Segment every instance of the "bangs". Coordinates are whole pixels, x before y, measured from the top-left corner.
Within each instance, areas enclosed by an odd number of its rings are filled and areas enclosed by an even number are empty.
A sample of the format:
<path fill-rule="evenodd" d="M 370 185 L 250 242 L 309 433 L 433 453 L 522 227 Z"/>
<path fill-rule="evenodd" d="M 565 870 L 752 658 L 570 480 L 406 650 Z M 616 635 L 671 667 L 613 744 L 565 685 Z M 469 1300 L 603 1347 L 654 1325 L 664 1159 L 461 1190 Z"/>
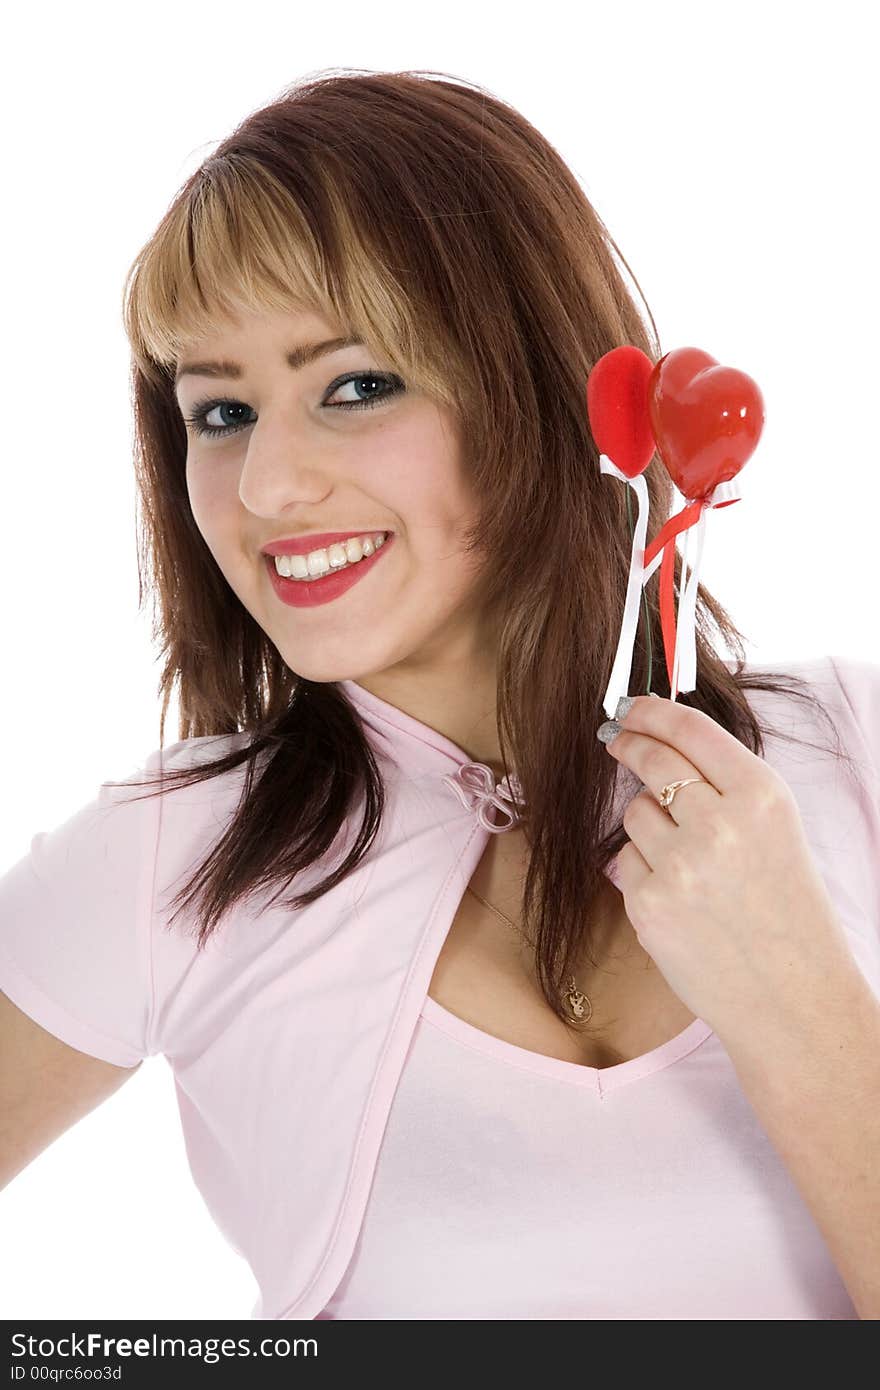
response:
<path fill-rule="evenodd" d="M 340 333 L 358 337 L 414 385 L 452 406 L 456 399 L 448 380 L 449 357 L 446 344 L 432 355 L 426 325 L 358 232 L 344 199 L 329 179 L 321 190 L 330 222 L 323 246 L 318 244 L 301 207 L 290 193 L 260 162 L 227 154 L 220 159 L 206 161 L 177 198 L 129 270 L 123 296 L 123 323 L 137 367 L 153 381 L 172 376 L 179 358 L 194 341 L 217 331 L 224 321 L 242 312 L 314 312 L 339 326 Z"/>

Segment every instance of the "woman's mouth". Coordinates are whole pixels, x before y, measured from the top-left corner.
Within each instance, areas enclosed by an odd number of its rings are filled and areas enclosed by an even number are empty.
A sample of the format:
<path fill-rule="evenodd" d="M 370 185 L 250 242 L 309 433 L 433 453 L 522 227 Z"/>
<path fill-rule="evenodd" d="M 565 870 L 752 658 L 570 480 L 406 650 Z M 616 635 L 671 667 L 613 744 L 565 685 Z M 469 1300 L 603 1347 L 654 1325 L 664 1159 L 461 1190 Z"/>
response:
<path fill-rule="evenodd" d="M 364 555 L 363 559 L 351 561 L 320 576 L 298 579 L 288 578 L 278 573 L 274 556 L 268 555 L 264 557 L 270 580 L 277 596 L 289 606 L 308 608 L 325 604 L 332 601 L 348 591 L 376 565 L 393 542 L 395 532 L 388 532 L 383 542 L 377 544 L 372 555 Z"/>

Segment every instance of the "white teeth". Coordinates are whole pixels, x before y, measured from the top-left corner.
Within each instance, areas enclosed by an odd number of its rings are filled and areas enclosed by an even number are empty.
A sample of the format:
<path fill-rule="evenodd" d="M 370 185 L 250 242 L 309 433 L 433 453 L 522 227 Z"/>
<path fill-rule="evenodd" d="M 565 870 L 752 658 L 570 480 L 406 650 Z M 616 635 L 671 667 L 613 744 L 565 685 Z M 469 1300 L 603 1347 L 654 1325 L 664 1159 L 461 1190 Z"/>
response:
<path fill-rule="evenodd" d="M 371 555 L 384 544 L 388 533 L 374 533 L 332 544 L 326 548 L 317 549 L 305 555 L 280 555 L 274 557 L 276 572 L 281 576 L 294 579 L 311 579 L 345 567 Z"/>

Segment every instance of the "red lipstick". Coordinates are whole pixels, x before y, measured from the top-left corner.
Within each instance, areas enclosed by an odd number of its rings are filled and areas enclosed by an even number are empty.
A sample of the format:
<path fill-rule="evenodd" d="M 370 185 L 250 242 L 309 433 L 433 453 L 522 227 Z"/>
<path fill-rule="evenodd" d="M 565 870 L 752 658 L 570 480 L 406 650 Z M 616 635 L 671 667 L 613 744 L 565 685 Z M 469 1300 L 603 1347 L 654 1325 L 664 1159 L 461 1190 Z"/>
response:
<path fill-rule="evenodd" d="M 304 553 L 317 548 L 311 536 L 307 547 L 298 551 L 280 550 L 267 554 L 264 561 L 275 593 L 286 605 L 303 608 L 309 608 L 325 604 L 341 596 L 366 576 L 378 563 L 393 543 L 395 533 L 389 533 L 384 543 L 369 556 L 338 570 L 332 570 L 320 578 L 296 580 L 279 575 L 275 566 L 274 553 Z M 280 543 L 274 541 L 273 547 Z"/>

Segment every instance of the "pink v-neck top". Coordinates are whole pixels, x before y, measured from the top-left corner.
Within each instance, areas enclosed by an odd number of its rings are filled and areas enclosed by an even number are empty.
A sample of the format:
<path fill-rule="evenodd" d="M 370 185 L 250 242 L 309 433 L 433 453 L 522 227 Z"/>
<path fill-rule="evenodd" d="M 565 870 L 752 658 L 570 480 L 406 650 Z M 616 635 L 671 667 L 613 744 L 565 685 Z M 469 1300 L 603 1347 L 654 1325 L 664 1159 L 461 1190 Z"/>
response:
<path fill-rule="evenodd" d="M 215 842 L 237 803 L 243 773 L 129 804 L 108 787 L 60 827 L 34 837 L 29 853 L 0 878 L 0 989 L 43 1027 L 82 1052 L 128 1067 L 161 1054 L 173 1070 L 191 1173 L 221 1231 L 252 1268 L 261 1290 L 253 1317 L 377 1319 L 856 1319 L 857 1314 L 810 1212 L 756 1118 L 717 1035 L 700 1019 L 650 1053 L 600 1071 L 540 1055 L 491 1036 L 439 1006 L 426 990 L 464 889 L 489 840 L 484 817 L 501 800 L 454 743 L 348 680 L 343 683 L 380 761 L 389 799 L 383 832 L 354 876 L 297 912 L 256 898 L 236 908 L 201 954 L 183 930 L 169 931 L 170 897 Z M 786 732 L 825 743 L 829 733 L 800 702 L 750 691 L 752 706 L 780 730 L 765 752 L 797 797 L 807 838 L 860 968 L 880 997 L 880 666 L 825 657 L 782 667 L 802 674 L 826 705 L 861 781 L 824 753 L 785 740 Z M 186 740 L 163 751 L 166 765 L 181 767 L 242 738 Z M 298 882 L 299 892 L 327 876 L 325 861 Z"/>
<path fill-rule="evenodd" d="M 354 1319 L 852 1319 L 857 1316 L 814 1223 L 735 1080 L 725 1051 L 701 1019 L 656 1051 L 611 1068 L 596 1070 L 530 1052 L 473 1028 L 427 996 L 385 1132 L 363 1226 L 351 1265 L 320 1317 Z"/>

